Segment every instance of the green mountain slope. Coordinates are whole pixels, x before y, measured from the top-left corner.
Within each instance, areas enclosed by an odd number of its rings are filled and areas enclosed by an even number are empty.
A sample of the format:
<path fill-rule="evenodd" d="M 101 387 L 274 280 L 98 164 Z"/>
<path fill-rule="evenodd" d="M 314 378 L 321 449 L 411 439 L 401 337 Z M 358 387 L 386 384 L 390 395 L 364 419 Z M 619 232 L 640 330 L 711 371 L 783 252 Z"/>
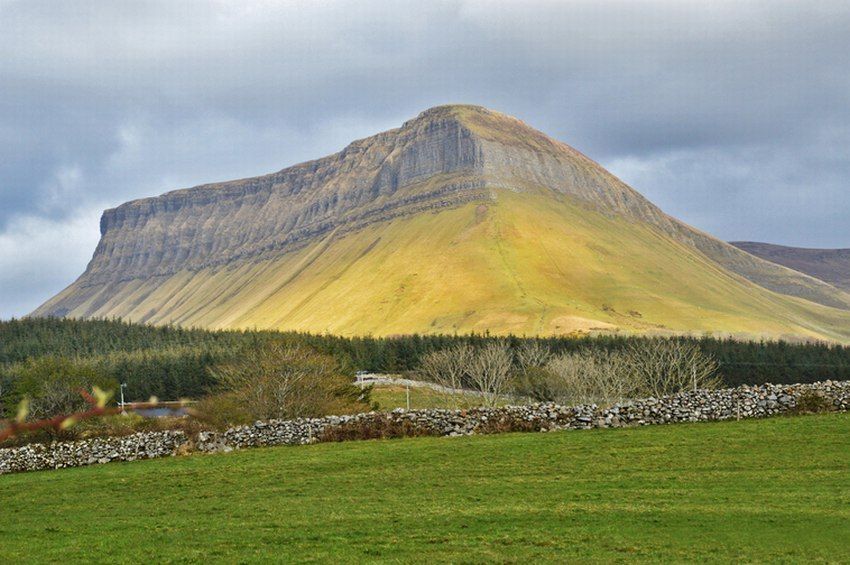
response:
<path fill-rule="evenodd" d="M 277 258 L 230 268 L 211 268 L 103 287 L 108 299 L 92 315 L 113 315 L 153 323 L 174 323 L 216 328 L 239 327 L 286 328 L 344 334 L 489 331 L 498 333 L 551 334 L 576 330 L 689 331 L 740 332 L 767 335 L 792 334 L 846 340 L 850 335 L 850 313 L 774 293 L 723 269 L 697 251 L 678 242 L 653 227 L 590 210 L 567 197 L 555 200 L 539 191 L 519 193 L 495 188 L 491 204 L 472 203 L 448 210 L 392 220 L 343 236 L 332 234 L 310 246 Z M 99 294 L 91 298 L 96 305 L 103 297 Z"/>

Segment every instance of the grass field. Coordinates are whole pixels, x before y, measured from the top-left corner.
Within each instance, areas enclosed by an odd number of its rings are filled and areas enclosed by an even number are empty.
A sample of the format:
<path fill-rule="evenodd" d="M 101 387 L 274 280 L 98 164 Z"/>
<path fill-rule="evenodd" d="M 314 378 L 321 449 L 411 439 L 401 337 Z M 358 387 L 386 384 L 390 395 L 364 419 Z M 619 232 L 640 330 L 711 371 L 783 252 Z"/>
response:
<path fill-rule="evenodd" d="M 483 403 L 481 397 L 473 396 L 455 397 L 423 387 L 411 387 L 409 391 L 410 409 L 429 409 L 434 408 L 457 409 L 463 407 L 479 406 Z M 372 388 L 371 400 L 378 403 L 380 411 L 390 411 L 396 408 L 407 408 L 407 392 L 404 386 L 396 385 L 383 385 Z M 511 403 L 511 398 L 504 397 L 499 400 L 498 404 L 503 405 Z"/>
<path fill-rule="evenodd" d="M 427 388 L 411 387 L 409 391 L 410 409 L 446 408 L 455 408 L 454 404 L 446 395 Z M 377 386 L 372 390 L 371 399 L 379 405 L 380 410 L 388 411 L 397 408 L 407 408 L 408 394 L 404 386 Z"/>
<path fill-rule="evenodd" d="M 0 562 L 43 561 L 196 561 L 229 562 L 310 560 L 319 561 L 576 561 L 815 561 L 848 562 L 850 556 L 850 413 L 765 420 L 616 430 L 361 442 L 256 450 L 0 477 Z"/>

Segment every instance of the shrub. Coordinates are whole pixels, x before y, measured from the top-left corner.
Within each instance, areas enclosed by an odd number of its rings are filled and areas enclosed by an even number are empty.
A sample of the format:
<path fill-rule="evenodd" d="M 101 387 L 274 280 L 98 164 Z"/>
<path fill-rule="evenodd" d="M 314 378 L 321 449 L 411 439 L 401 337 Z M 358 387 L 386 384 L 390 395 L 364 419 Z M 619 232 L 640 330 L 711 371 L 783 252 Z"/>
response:
<path fill-rule="evenodd" d="M 91 364 L 66 358 L 52 357 L 41 357 L 16 366 L 13 372 L 13 392 L 6 395 L 7 411 L 17 404 L 23 398 L 29 398 L 29 419 L 36 420 L 84 410 L 88 405 L 80 391 L 91 391 L 94 385 L 108 391 L 115 391 L 119 385 L 114 379 L 102 374 Z"/>
<path fill-rule="evenodd" d="M 195 404 L 189 413 L 208 427 L 218 430 L 223 431 L 233 425 L 248 424 L 255 420 L 247 406 L 242 402 L 236 394 L 227 392 L 208 396 L 202 399 Z"/>
<path fill-rule="evenodd" d="M 132 412 L 125 414 L 110 415 L 86 421 L 71 428 L 76 438 L 85 439 L 95 437 L 117 437 L 129 435 L 141 432 L 147 432 L 167 430 L 182 430 L 191 435 L 199 430 L 196 422 L 187 417 L 144 417 Z"/>
<path fill-rule="evenodd" d="M 558 384 L 551 371 L 546 366 L 534 366 L 518 372 L 515 376 L 512 382 L 514 396 L 526 398 L 534 402 L 548 402 L 559 401 Z"/>
<path fill-rule="evenodd" d="M 818 413 L 825 412 L 834 411 L 835 407 L 832 401 L 816 391 L 805 391 L 798 396 L 795 408 L 792 412 L 796 414 Z"/>
<path fill-rule="evenodd" d="M 391 420 L 386 414 L 377 414 L 373 417 L 360 419 L 335 426 L 326 427 L 317 439 L 322 442 L 337 442 L 355 440 L 388 439 L 410 437 L 435 436 L 440 435 L 439 430 L 419 426 L 408 420 L 399 421 Z"/>
<path fill-rule="evenodd" d="M 353 384 L 351 377 L 343 372 L 334 358 L 304 346 L 292 345 L 281 342 L 271 342 L 256 348 L 248 350 L 237 360 L 217 365 L 212 370 L 212 374 L 218 383 L 221 391 L 219 398 L 204 405 L 210 410 L 227 410 L 234 419 L 264 420 L 269 419 L 287 419 L 349 413 L 368 409 L 370 389 L 361 389 Z M 209 414 L 211 418 L 222 417 Z"/>
<path fill-rule="evenodd" d="M 512 418 L 508 416 L 504 416 L 497 419 L 489 419 L 485 422 L 480 423 L 474 431 L 479 434 L 493 434 L 517 432 L 533 432 L 551 428 L 551 423 L 547 422 L 543 423 L 533 420 L 528 420 L 520 418 Z"/>

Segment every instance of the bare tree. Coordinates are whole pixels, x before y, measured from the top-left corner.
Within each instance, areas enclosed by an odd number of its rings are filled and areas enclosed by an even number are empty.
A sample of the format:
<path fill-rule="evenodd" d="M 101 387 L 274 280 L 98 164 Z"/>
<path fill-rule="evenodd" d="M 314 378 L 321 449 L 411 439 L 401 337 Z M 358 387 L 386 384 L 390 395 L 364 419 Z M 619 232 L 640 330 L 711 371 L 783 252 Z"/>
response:
<path fill-rule="evenodd" d="M 678 340 L 641 340 L 629 346 L 624 353 L 624 366 L 621 371 L 640 382 L 638 394 L 657 397 L 692 389 L 712 389 L 717 387 L 720 381 L 717 376 L 718 366 L 713 357 L 702 352 L 697 344 Z"/>
<path fill-rule="evenodd" d="M 589 365 L 587 356 L 583 356 L 576 354 L 562 354 L 552 358 L 547 364 L 544 375 L 545 387 L 541 386 L 548 398 L 539 398 L 543 400 L 555 401 L 566 404 L 586 402 L 590 396 L 589 381 L 586 376 L 589 372 Z"/>
<path fill-rule="evenodd" d="M 577 353 L 560 355 L 552 358 L 546 367 L 549 378 L 548 382 L 553 400 L 564 403 L 588 403 L 611 404 L 627 397 L 635 389 L 635 384 L 623 371 L 624 363 L 621 354 L 586 350 Z"/>
<path fill-rule="evenodd" d="M 29 398 L 29 416 L 31 420 L 40 420 L 60 414 L 65 414 L 84 410 L 88 404 L 80 393 L 81 390 L 91 390 L 94 385 L 103 390 L 115 390 L 118 384 L 111 378 L 100 373 L 96 366 L 88 362 L 49 356 L 29 360 L 15 369 L 14 384 L 15 398 Z"/>
<path fill-rule="evenodd" d="M 471 403 L 475 399 L 465 392 L 471 385 L 469 374 L 475 352 L 469 345 L 458 345 L 447 349 L 430 352 L 424 356 L 417 372 L 422 379 L 436 384 L 442 387 L 439 391 L 447 405 L 457 407 L 463 407 Z"/>
<path fill-rule="evenodd" d="M 622 351 L 614 352 L 585 350 L 578 353 L 560 355 L 552 358 L 546 366 L 547 374 L 546 389 L 554 401 L 572 403 L 590 403 L 610 404 L 624 399 L 650 396 L 659 397 L 694 388 L 716 388 L 720 380 L 716 377 L 717 365 L 713 358 L 703 353 L 696 344 L 670 340 L 643 340 L 630 346 Z"/>
<path fill-rule="evenodd" d="M 450 348 L 431 352 L 425 355 L 420 365 L 418 372 L 423 379 L 451 389 L 461 389 L 469 385 L 468 375 L 472 360 L 475 354 L 472 348 L 468 345 L 458 345 Z"/>
<path fill-rule="evenodd" d="M 553 357 L 548 347 L 542 345 L 536 341 L 527 341 L 522 343 L 515 353 L 514 358 L 514 367 L 511 382 L 514 400 L 521 402 L 526 401 L 550 401 L 554 400 L 551 388 L 551 378 L 545 367 Z"/>
<path fill-rule="evenodd" d="M 596 402 L 605 405 L 610 405 L 628 398 L 633 398 L 637 393 L 639 384 L 630 372 L 625 369 L 627 365 L 624 355 L 620 352 L 601 351 L 592 356 L 593 362 L 594 387 L 596 394 Z"/>
<path fill-rule="evenodd" d="M 509 384 L 513 363 L 511 352 L 507 344 L 500 342 L 490 343 L 476 352 L 472 359 L 469 374 L 470 379 L 475 390 L 481 393 L 485 406 L 495 406 L 507 393 L 509 389 Z"/>
<path fill-rule="evenodd" d="M 527 341 L 522 343 L 516 352 L 516 364 L 519 371 L 524 372 L 536 368 L 545 367 L 552 357 L 551 351 L 545 346 L 536 341 Z"/>
<path fill-rule="evenodd" d="M 35 419 L 40 419 L 47 418 L 55 414 L 70 413 L 76 411 L 81 410 L 85 401 L 77 390 L 60 381 L 48 381 L 42 387 L 39 396 L 32 400 L 30 406 L 30 414 Z"/>
<path fill-rule="evenodd" d="M 418 371 L 421 377 L 442 387 L 448 403 L 455 406 L 462 407 L 474 404 L 492 406 L 496 405 L 508 393 L 513 364 L 513 360 L 509 347 L 504 343 L 495 341 L 476 351 L 467 344 L 429 353 L 423 359 Z"/>

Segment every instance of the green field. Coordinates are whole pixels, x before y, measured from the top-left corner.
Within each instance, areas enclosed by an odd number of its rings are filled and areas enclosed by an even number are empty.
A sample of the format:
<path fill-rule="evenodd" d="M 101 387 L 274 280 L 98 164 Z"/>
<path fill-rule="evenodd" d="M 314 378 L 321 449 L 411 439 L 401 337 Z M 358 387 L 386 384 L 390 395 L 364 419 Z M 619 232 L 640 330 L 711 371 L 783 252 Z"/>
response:
<path fill-rule="evenodd" d="M 408 392 L 403 386 L 377 386 L 372 389 L 371 400 L 378 403 L 379 409 L 383 411 L 390 411 L 396 408 L 407 408 Z M 426 388 L 411 387 L 409 391 L 410 409 L 447 408 L 454 408 L 454 405 L 446 395 Z"/>
<path fill-rule="evenodd" d="M 0 562 L 43 561 L 205 561 L 228 562 L 309 560 L 320 561 L 568 561 L 797 561 L 848 562 L 850 554 L 850 414 L 835 414 L 766 420 L 615 430 L 360 442 L 257 450 L 0 477 Z"/>
<path fill-rule="evenodd" d="M 476 406 L 482 403 L 480 398 L 473 396 L 451 396 L 427 388 L 411 387 L 409 390 L 410 410 L 435 408 L 456 409 L 463 406 Z M 407 408 L 408 392 L 404 386 L 388 385 L 383 385 L 372 388 L 371 401 L 377 402 L 379 411 L 391 411 L 397 408 Z M 499 405 L 510 404 L 511 398 L 505 397 L 499 400 Z"/>

